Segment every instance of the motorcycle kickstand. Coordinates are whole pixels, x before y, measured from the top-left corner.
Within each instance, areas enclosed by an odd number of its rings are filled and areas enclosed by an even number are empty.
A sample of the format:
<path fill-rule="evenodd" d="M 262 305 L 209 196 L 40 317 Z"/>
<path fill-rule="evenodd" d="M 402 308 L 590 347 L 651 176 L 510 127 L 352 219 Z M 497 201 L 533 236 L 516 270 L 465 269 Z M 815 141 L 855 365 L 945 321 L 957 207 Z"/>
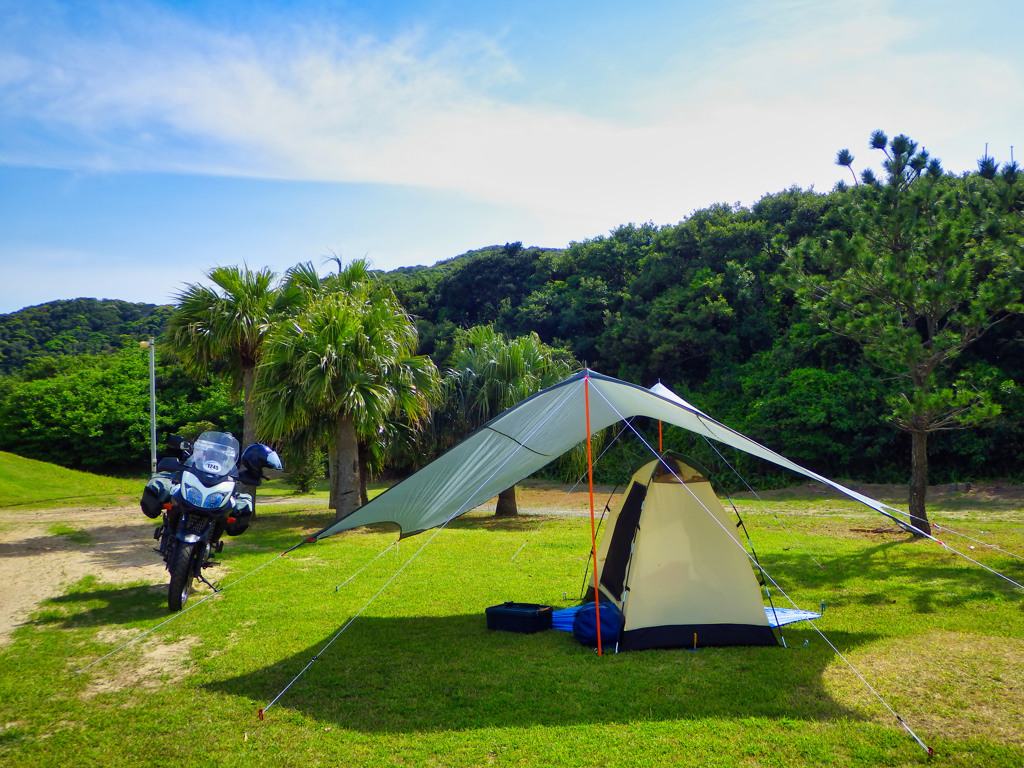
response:
<path fill-rule="evenodd" d="M 222 590 L 210 583 L 201 573 L 197 574 L 198 579 L 212 589 L 214 593 L 218 593 Z"/>

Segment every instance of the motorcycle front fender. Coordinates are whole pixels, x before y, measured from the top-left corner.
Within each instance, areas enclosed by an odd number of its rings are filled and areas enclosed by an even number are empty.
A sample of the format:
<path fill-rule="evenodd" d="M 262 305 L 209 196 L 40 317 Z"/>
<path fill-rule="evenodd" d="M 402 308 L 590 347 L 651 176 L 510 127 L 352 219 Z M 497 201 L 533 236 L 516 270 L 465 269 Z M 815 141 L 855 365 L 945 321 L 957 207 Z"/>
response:
<path fill-rule="evenodd" d="M 212 533 L 213 525 L 208 525 L 204 528 L 203 532 L 199 534 L 191 532 L 185 530 L 184 518 L 179 524 L 178 528 L 175 532 L 175 536 L 178 541 L 187 544 L 194 544 L 203 541 L 208 541 Z"/>

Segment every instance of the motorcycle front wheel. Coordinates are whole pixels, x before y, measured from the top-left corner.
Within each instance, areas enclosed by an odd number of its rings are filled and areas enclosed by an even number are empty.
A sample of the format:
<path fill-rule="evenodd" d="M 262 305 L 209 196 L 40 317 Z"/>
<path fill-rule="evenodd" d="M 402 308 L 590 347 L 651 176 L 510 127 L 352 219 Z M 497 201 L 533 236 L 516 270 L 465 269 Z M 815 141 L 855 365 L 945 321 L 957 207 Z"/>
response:
<path fill-rule="evenodd" d="M 192 561 L 196 544 L 178 542 L 175 554 L 169 569 L 171 576 L 168 597 L 168 606 L 171 612 L 175 612 L 181 610 L 190 595 L 195 575 Z"/>

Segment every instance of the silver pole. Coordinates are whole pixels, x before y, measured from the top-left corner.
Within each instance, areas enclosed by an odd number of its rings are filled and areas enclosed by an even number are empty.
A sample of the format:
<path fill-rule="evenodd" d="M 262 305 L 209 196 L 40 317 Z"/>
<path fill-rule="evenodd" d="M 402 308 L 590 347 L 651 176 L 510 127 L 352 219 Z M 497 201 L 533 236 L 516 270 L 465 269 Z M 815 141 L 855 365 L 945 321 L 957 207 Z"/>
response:
<path fill-rule="evenodd" d="M 156 399 L 155 376 L 155 337 L 150 337 L 148 341 L 140 342 L 140 347 L 144 348 L 148 348 L 149 354 L 150 401 L 150 431 L 151 453 L 151 474 L 155 474 L 157 465 L 156 436 Z"/>
<path fill-rule="evenodd" d="M 155 376 L 155 340 L 152 336 L 149 341 L 150 391 L 150 426 L 151 448 L 151 473 L 156 473 L 157 461 L 156 436 L 156 399 Z"/>

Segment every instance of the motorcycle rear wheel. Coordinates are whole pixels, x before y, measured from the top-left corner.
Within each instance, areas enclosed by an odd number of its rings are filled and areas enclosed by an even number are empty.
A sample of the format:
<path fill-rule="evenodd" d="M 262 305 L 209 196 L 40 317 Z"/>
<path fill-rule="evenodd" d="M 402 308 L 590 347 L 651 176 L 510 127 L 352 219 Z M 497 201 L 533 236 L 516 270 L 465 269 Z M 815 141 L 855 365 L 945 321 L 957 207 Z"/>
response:
<path fill-rule="evenodd" d="M 172 562 L 169 569 L 171 577 L 168 595 L 168 606 L 171 612 L 175 612 L 181 610 L 190 595 L 195 575 L 193 568 L 193 557 L 195 544 L 179 542 Z"/>

